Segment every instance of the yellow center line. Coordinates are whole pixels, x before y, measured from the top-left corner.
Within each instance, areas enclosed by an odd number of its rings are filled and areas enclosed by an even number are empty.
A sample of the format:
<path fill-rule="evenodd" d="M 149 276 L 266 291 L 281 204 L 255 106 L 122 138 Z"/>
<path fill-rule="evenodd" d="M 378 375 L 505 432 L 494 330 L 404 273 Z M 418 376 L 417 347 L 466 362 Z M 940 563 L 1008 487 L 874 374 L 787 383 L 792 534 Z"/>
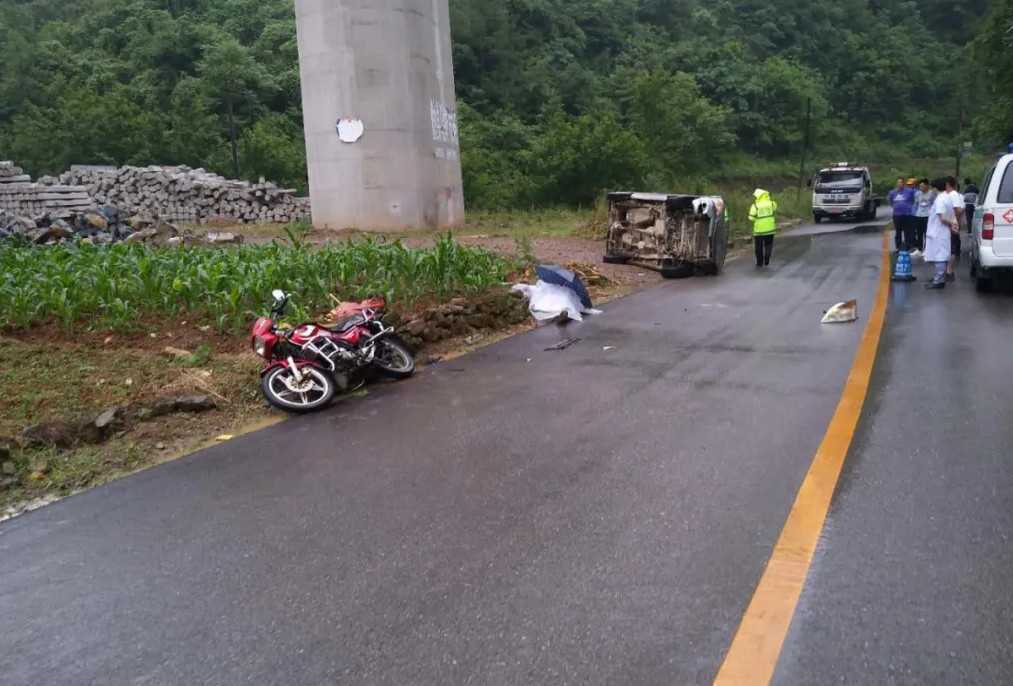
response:
<path fill-rule="evenodd" d="M 888 250 L 888 237 L 884 235 L 880 284 L 873 308 L 839 404 L 804 480 L 765 570 L 714 682 L 716 686 L 739 684 L 768 684 L 772 678 L 816 549 L 836 487 L 864 405 L 884 325 L 890 286 L 890 262 Z"/>

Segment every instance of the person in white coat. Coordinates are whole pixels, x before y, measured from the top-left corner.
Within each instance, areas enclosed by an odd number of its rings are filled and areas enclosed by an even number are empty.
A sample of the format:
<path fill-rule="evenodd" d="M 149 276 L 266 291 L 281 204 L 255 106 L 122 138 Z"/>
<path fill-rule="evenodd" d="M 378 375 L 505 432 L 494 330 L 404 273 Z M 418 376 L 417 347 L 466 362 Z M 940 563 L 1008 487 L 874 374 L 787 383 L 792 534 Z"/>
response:
<path fill-rule="evenodd" d="M 945 193 L 945 181 L 937 180 L 932 183 L 939 193 L 933 205 L 929 218 L 926 234 L 926 242 L 924 254 L 924 261 L 934 265 L 934 280 L 925 287 L 934 290 L 945 289 L 947 269 L 951 255 L 951 238 L 952 234 L 959 231 L 959 225 L 951 197 Z"/>

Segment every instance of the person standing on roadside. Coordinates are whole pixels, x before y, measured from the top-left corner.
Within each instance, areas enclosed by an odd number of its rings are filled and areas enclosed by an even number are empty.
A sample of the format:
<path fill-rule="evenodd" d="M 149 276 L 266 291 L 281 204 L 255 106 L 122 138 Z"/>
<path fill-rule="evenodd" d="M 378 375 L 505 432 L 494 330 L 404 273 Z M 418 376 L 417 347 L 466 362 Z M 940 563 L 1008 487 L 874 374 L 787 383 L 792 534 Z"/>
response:
<path fill-rule="evenodd" d="M 952 202 L 952 198 L 946 191 L 946 182 L 938 179 L 932 183 L 938 192 L 928 219 L 924 256 L 925 262 L 934 264 L 934 276 L 933 281 L 925 287 L 932 290 L 940 290 L 945 288 L 947 280 L 947 271 L 951 255 L 951 237 L 954 233 L 959 231 L 959 226 Z"/>
<path fill-rule="evenodd" d="M 915 192 L 912 184 L 908 186 L 903 177 L 898 177 L 896 188 L 889 193 L 888 199 L 893 209 L 893 219 L 895 230 L 895 246 L 897 251 L 910 249 L 911 243 L 911 225 L 914 212 L 914 199 Z"/>
<path fill-rule="evenodd" d="M 915 247 L 911 257 L 922 257 L 925 249 L 925 239 L 928 222 L 937 194 L 930 184 L 928 178 L 923 178 L 915 195 Z"/>
<path fill-rule="evenodd" d="M 951 236 L 951 254 L 946 271 L 946 280 L 951 282 L 956 280 L 955 266 L 961 254 L 962 246 L 961 233 L 966 229 L 965 206 L 963 195 L 959 192 L 956 178 L 951 176 L 945 180 L 945 191 L 948 196 L 956 218 L 957 227 Z"/>
<path fill-rule="evenodd" d="M 756 263 L 757 268 L 769 266 L 773 251 L 774 238 L 777 231 L 776 214 L 778 206 L 768 191 L 761 189 L 756 189 L 754 193 L 754 201 L 749 210 L 749 218 L 753 223 L 754 242 Z"/>
<path fill-rule="evenodd" d="M 979 189 L 970 178 L 965 178 L 963 193 L 965 211 L 966 231 L 969 233 L 973 231 L 974 216 L 980 192 Z"/>

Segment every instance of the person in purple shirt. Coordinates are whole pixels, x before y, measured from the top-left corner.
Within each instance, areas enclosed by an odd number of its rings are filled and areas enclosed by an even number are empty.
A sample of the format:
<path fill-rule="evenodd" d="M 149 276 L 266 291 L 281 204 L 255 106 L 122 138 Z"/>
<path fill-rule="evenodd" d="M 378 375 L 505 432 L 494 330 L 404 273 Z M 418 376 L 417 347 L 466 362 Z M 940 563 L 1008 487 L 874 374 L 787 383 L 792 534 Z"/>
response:
<path fill-rule="evenodd" d="M 889 193 L 888 200 L 893 210 L 893 221 L 895 229 L 895 242 L 896 250 L 910 250 L 913 243 L 912 239 L 915 220 L 915 179 L 911 179 L 906 183 L 904 177 L 899 177 L 895 188 Z"/>

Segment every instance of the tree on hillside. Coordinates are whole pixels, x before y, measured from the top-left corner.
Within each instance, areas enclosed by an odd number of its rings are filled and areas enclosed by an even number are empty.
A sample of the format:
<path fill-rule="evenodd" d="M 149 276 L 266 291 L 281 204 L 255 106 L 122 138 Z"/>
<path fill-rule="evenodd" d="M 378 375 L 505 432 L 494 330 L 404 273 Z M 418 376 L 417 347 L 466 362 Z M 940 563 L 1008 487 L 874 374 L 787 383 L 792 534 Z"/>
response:
<path fill-rule="evenodd" d="M 646 153 L 656 171 L 654 177 L 667 185 L 682 177 L 699 175 L 731 148 L 736 139 L 729 124 L 730 111 L 726 108 L 714 105 L 702 95 L 695 79 L 687 73 L 652 72 L 640 75 L 633 80 L 628 103 L 632 128 L 646 147 Z"/>
<path fill-rule="evenodd" d="M 984 29 L 976 39 L 972 49 L 976 62 L 983 66 L 979 78 L 982 86 L 985 90 L 985 100 L 989 106 L 978 109 L 977 127 L 983 134 L 991 138 L 998 138 L 1003 142 L 1013 142 L 1013 0 L 998 0 L 990 16 L 982 24 Z"/>
<path fill-rule="evenodd" d="M 235 177 L 242 178 L 239 155 L 240 120 L 250 117 L 257 110 L 260 94 L 270 89 L 271 79 L 268 73 L 253 57 L 249 49 L 240 44 L 238 40 L 229 36 L 223 36 L 214 43 L 206 47 L 202 58 L 198 65 L 198 73 L 204 81 L 211 99 L 219 105 L 224 114 Z"/>
<path fill-rule="evenodd" d="M 561 199 L 565 202 L 592 204 L 602 192 L 610 189 L 634 187 L 642 180 L 646 165 L 643 144 L 633 133 L 624 127 L 612 111 L 589 112 L 578 117 L 569 117 L 557 102 L 549 106 L 543 115 L 542 132 L 533 138 L 530 153 L 524 157 L 530 165 L 526 171 L 533 177 L 536 183 L 535 199 L 541 204 L 560 204 Z"/>
<path fill-rule="evenodd" d="M 450 0 L 464 171 L 470 207 L 586 202 L 598 188 L 657 182 L 659 191 L 701 186 L 749 165 L 776 169 L 799 152 L 807 101 L 813 103 L 816 144 L 837 155 L 868 157 L 949 154 L 962 102 L 992 138 L 1013 134 L 1008 29 L 1010 0 L 807 0 Z M 33 174 L 61 171 L 67 163 L 94 161 L 187 164 L 249 179 L 264 175 L 298 189 L 306 186 L 294 3 L 287 0 L 0 0 L 0 158 L 17 157 Z M 990 89 L 988 106 L 974 107 L 968 73 Z M 645 150 L 665 148 L 663 160 Z M 976 35 L 973 52 L 962 49 Z"/>

